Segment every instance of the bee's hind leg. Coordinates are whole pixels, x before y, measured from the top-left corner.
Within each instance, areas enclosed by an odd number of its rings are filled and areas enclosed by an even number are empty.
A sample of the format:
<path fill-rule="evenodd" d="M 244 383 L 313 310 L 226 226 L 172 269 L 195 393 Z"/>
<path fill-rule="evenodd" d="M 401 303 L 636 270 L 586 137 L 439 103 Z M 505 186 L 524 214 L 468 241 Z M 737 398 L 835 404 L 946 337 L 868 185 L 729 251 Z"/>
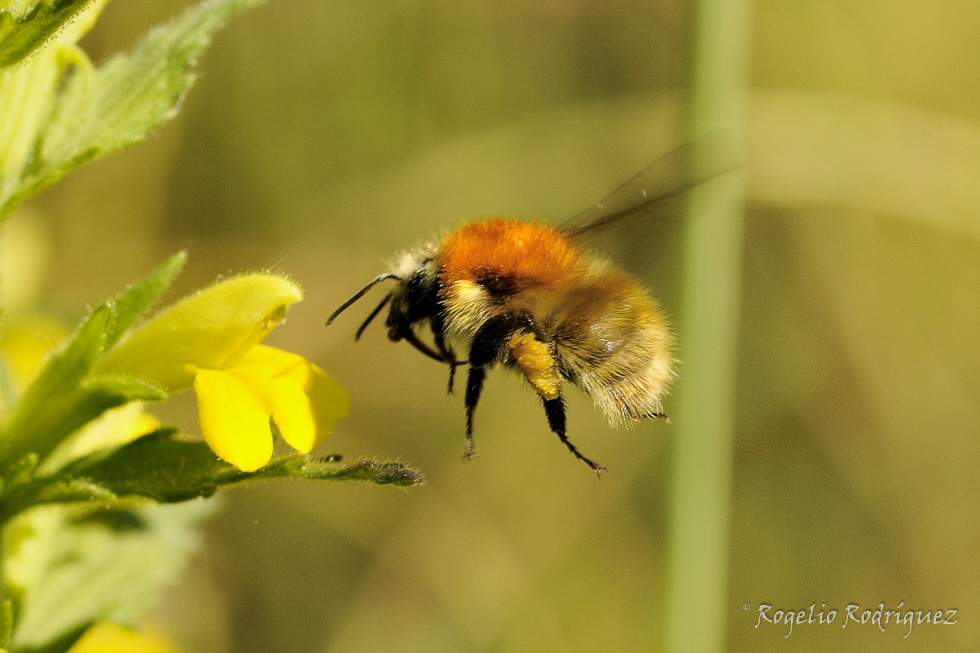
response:
<path fill-rule="evenodd" d="M 468 370 L 465 398 L 466 420 L 466 432 L 465 437 L 463 459 L 466 460 L 477 456 L 473 438 L 473 418 L 476 406 L 480 397 L 486 372 L 483 367 L 470 366 Z"/>
<path fill-rule="evenodd" d="M 526 330 L 516 330 L 511 336 L 508 342 L 511 358 L 541 398 L 543 403 L 550 428 L 574 455 L 592 468 L 598 476 L 606 468 L 582 455 L 566 436 L 566 422 L 565 407 L 561 392 L 561 380 L 551 347 L 536 335 L 531 322 Z"/>
<path fill-rule="evenodd" d="M 545 411 L 551 430 L 557 434 L 562 443 L 580 460 L 589 465 L 598 477 L 606 468 L 583 455 L 578 450 L 570 441 L 566 435 L 566 422 L 565 407 L 563 399 L 560 395 L 557 398 L 551 399 L 542 398 Z"/>

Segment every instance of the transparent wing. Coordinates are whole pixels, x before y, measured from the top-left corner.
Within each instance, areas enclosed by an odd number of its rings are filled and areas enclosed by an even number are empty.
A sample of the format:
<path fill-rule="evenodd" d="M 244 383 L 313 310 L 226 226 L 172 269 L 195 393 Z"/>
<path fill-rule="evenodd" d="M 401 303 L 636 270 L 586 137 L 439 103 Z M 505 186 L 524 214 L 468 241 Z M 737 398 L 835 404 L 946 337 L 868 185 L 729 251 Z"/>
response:
<path fill-rule="evenodd" d="M 654 208 L 717 176 L 736 170 L 742 165 L 731 140 L 727 135 L 717 134 L 681 145 L 655 161 L 618 187 L 602 200 L 574 217 L 561 226 L 562 230 L 573 236 L 602 229 L 622 219 Z"/>

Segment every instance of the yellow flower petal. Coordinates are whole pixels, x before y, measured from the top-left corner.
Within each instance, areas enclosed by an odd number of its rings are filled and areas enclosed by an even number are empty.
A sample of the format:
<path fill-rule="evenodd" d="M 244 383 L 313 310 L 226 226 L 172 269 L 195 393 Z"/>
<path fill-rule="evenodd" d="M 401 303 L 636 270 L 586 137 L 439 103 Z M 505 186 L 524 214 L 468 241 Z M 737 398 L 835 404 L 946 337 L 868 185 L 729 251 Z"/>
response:
<path fill-rule="evenodd" d="M 240 361 L 241 365 L 257 366 L 267 371 L 268 375 L 277 375 L 287 372 L 292 368 L 304 364 L 310 364 L 306 359 L 297 354 L 273 347 L 259 344 L 250 348 Z"/>
<path fill-rule="evenodd" d="M 305 391 L 310 400 L 318 436 L 318 443 L 332 431 L 338 419 L 346 417 L 349 412 L 349 398 L 343 387 L 316 365 L 310 364 L 310 372 L 305 384 Z"/>
<path fill-rule="evenodd" d="M 280 377 L 273 379 L 273 418 L 284 440 L 292 447 L 301 453 L 309 453 L 330 431 L 324 432 L 320 438 L 309 398 L 304 392 L 303 388 L 292 379 Z"/>
<path fill-rule="evenodd" d="M 299 355 L 263 345 L 255 345 L 242 360 L 242 367 L 260 367 L 273 377 L 274 381 L 267 389 L 270 394 L 272 415 L 285 441 L 298 451 L 307 453 L 325 439 L 333 429 L 337 420 L 347 416 L 349 409 L 349 400 L 346 391 L 320 368 Z"/>
<path fill-rule="evenodd" d="M 219 457 L 237 466 L 243 471 L 254 471 L 265 465 L 271 458 L 273 447 L 272 435 L 269 422 L 270 414 L 265 399 L 257 394 L 252 385 L 238 375 L 226 372 L 198 368 L 194 382 L 194 387 L 198 402 L 199 422 L 206 442 Z"/>
<path fill-rule="evenodd" d="M 70 648 L 68 653 L 177 653 L 178 649 L 168 638 L 159 632 L 151 631 L 141 633 L 123 628 L 114 624 L 103 622 L 92 627 Z"/>
<path fill-rule="evenodd" d="M 278 275 L 262 273 L 239 276 L 220 282 L 182 300 L 155 316 L 104 357 L 97 367 L 98 372 L 121 373 L 144 378 L 172 392 L 187 388 L 193 380 L 192 368 L 219 370 L 235 365 L 284 318 L 288 305 L 302 299 L 302 291 L 293 281 Z"/>

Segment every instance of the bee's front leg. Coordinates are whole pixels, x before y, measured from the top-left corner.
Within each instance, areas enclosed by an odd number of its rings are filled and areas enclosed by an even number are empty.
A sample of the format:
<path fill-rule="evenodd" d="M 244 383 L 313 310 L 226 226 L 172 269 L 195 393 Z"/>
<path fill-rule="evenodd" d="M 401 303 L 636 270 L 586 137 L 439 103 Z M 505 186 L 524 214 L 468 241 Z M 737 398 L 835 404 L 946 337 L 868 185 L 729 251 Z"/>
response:
<path fill-rule="evenodd" d="M 455 353 L 446 341 L 445 330 L 445 315 L 444 311 L 440 309 L 433 312 L 429 319 L 430 328 L 433 335 L 433 341 L 436 349 L 445 359 L 450 368 L 447 389 L 448 394 L 454 394 L 454 384 L 456 369 L 458 365 L 465 362 L 456 359 Z"/>

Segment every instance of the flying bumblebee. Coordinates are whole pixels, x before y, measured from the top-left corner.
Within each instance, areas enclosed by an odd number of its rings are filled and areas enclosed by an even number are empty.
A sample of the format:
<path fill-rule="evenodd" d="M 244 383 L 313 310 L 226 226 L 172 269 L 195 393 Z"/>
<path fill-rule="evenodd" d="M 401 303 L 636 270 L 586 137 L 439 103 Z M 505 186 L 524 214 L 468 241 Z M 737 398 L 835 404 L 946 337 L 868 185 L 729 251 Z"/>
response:
<path fill-rule="evenodd" d="M 487 371 L 497 364 L 517 370 L 541 398 L 549 427 L 575 456 L 599 474 L 606 468 L 582 454 L 567 438 L 562 384 L 566 381 L 588 393 L 613 425 L 650 418 L 666 419 L 661 404 L 676 373 L 673 338 L 660 306 L 638 281 L 608 261 L 582 247 L 581 236 L 665 202 L 731 167 L 713 165 L 710 171 L 698 174 L 691 166 L 720 159 L 702 152 L 713 143 L 695 142 L 682 146 L 653 163 L 561 229 L 530 221 L 495 218 L 474 221 L 398 256 L 389 268 L 343 304 L 328 318 L 327 325 L 377 284 L 393 280 L 394 286 L 356 331 L 356 340 L 387 305 L 387 334 L 391 341 L 405 340 L 426 356 L 448 365 L 450 393 L 457 365 L 468 365 L 464 403 L 466 414 L 464 458 L 475 457 L 473 418 Z M 432 345 L 422 339 L 418 329 L 428 325 Z M 466 351 L 466 359 L 457 359 L 457 346 Z"/>

